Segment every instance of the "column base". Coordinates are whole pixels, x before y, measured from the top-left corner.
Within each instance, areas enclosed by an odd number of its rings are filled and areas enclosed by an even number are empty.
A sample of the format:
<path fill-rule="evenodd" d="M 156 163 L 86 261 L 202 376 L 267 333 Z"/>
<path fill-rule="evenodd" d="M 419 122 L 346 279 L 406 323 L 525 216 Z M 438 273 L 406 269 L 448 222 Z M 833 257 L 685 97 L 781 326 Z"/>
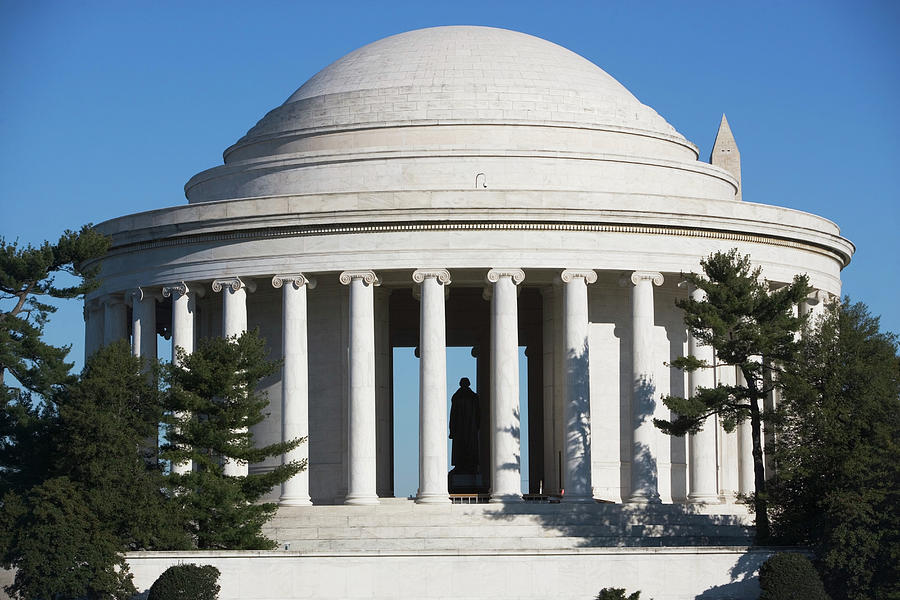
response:
<path fill-rule="evenodd" d="M 663 504 L 658 494 L 653 496 L 642 494 L 634 494 L 628 498 L 625 502 L 627 504 Z"/>
<path fill-rule="evenodd" d="M 704 504 L 719 504 L 723 503 L 722 499 L 720 498 L 718 494 L 689 494 L 687 498 L 687 503 Z"/>
<path fill-rule="evenodd" d="M 592 496 L 585 496 L 587 495 L 578 496 L 570 495 L 566 494 L 561 497 L 560 501 L 563 503 L 594 503 L 596 499 Z"/>
<path fill-rule="evenodd" d="M 489 503 L 519 503 L 524 502 L 522 496 L 517 494 L 502 494 L 494 495 L 492 494 L 489 500 Z"/>
<path fill-rule="evenodd" d="M 307 497 L 298 496 L 296 497 L 289 497 L 283 496 L 279 498 L 278 505 L 281 506 L 312 506 L 311 498 Z"/>
<path fill-rule="evenodd" d="M 380 503 L 378 498 L 375 496 L 365 495 L 367 496 L 347 496 L 344 501 L 344 504 L 349 505 L 376 505 Z"/>
<path fill-rule="evenodd" d="M 449 504 L 450 502 L 449 494 L 431 494 L 418 496 L 414 501 L 418 504 Z"/>

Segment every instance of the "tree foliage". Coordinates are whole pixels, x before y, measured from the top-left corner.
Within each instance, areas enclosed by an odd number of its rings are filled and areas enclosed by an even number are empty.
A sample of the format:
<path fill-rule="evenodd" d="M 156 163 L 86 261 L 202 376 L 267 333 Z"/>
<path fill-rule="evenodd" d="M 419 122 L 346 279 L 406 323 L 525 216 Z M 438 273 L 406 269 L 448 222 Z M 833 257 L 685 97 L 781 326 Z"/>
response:
<path fill-rule="evenodd" d="M 127 343 L 121 342 L 102 348 L 90 358 L 80 377 L 55 391 L 51 399 L 57 408 L 51 427 L 52 437 L 41 444 L 48 448 L 46 463 L 27 467 L 36 471 L 29 476 L 39 482 L 26 490 L 10 491 L 1 499 L 0 528 L 9 534 L 0 538 L 0 563 L 18 569 L 12 591 L 26 598 L 129 598 L 132 592 L 121 553 L 130 550 L 188 548 L 189 543 L 171 498 L 163 492 L 164 478 L 158 466 L 143 452 L 149 438 L 155 437 L 161 411 L 155 384 L 143 369 L 141 360 L 131 355 Z"/>
<path fill-rule="evenodd" d="M 761 566 L 759 577 L 761 591 L 760 600 L 829 600 L 819 576 L 810 560 L 800 553 L 782 552 L 772 556 Z"/>
<path fill-rule="evenodd" d="M 4 567 L 16 569 L 15 582 L 6 589 L 13 597 L 41 600 L 109 599 L 124 600 L 131 598 L 135 591 L 122 554 L 120 541 L 84 500 L 84 488 L 63 475 L 49 479 L 31 489 L 24 497 L 12 492 L 3 497 L 3 510 L 0 514 L 0 529 L 5 529 L 3 560 Z"/>
<path fill-rule="evenodd" d="M 71 364 L 64 361 L 70 347 L 54 347 L 40 339 L 49 315 L 56 311 L 56 307 L 47 302 L 47 298 L 66 299 L 80 297 L 98 286 L 98 265 L 85 266 L 86 261 L 102 256 L 108 249 L 110 240 L 87 225 L 77 232 L 67 230 L 54 245 L 46 241 L 37 248 L 29 244 L 21 248 L 17 242 L 8 243 L 0 237 L 0 302 L 4 303 L 0 317 L 0 380 L 5 373 L 11 375 L 22 389 L 47 396 L 57 385 L 67 381 Z M 69 275 L 71 285 L 58 285 L 56 279 L 59 274 Z"/>
<path fill-rule="evenodd" d="M 55 392 L 75 378 L 70 373 L 72 364 L 65 361 L 70 347 L 56 347 L 42 340 L 44 326 L 55 309 L 48 299 L 78 298 L 98 285 L 96 267 L 84 267 L 85 261 L 102 256 L 107 251 L 109 240 L 86 225 L 79 232 L 66 231 L 54 245 L 46 241 L 38 247 L 27 245 L 23 247 L 0 238 L 0 495 L 11 490 L 22 492 L 42 481 L 50 450 L 45 441 L 53 439 L 57 413 L 50 399 Z M 60 275 L 72 285 L 57 284 Z"/>
<path fill-rule="evenodd" d="M 177 565 L 167 568 L 152 585 L 147 596 L 147 600 L 217 600 L 220 587 L 217 582 L 221 572 L 212 565 L 198 565 L 190 563 Z"/>
<path fill-rule="evenodd" d="M 900 411 L 900 364 L 897 337 L 880 331 L 878 318 L 871 316 L 864 305 L 847 301 L 833 308 L 804 336 L 799 356 L 783 376 L 785 421 L 780 427 L 777 452 L 778 470 L 772 497 L 773 529 L 779 543 L 807 545 L 815 551 L 827 587 L 833 596 L 854 600 L 900 598 Z"/>
<path fill-rule="evenodd" d="M 170 366 L 166 401 L 168 442 L 160 456 L 174 464 L 192 461 L 194 469 L 186 474 L 170 474 L 168 481 L 175 496 L 182 504 L 190 523 L 190 529 L 198 549 L 265 549 L 274 547 L 274 543 L 262 535 L 260 527 L 274 515 L 276 504 L 256 502 L 267 492 L 305 468 L 305 462 L 295 461 L 280 465 L 267 472 L 238 477 L 226 476 L 223 467 L 226 460 L 255 463 L 287 453 L 305 440 L 301 438 L 255 448 L 250 428 L 264 419 L 268 400 L 258 389 L 260 381 L 276 372 L 280 364 L 266 360 L 265 342 L 254 332 L 247 332 L 238 337 L 201 340 L 193 354 L 186 354 L 178 348 L 178 360 Z"/>
<path fill-rule="evenodd" d="M 666 396 L 662 402 L 677 415 L 673 421 L 654 419 L 656 426 L 669 435 L 682 435 L 699 431 L 710 416 L 718 415 L 726 431 L 732 431 L 738 423 L 749 418 L 751 422 L 755 488 L 754 503 L 758 539 L 765 540 L 769 533 L 766 499 L 767 495 L 760 427 L 767 417 L 762 408 L 764 399 L 781 385 L 779 376 L 782 366 L 793 361 L 797 351 L 796 333 L 801 329 L 804 320 L 794 315 L 794 306 L 809 294 L 808 279 L 802 275 L 796 276 L 791 284 L 772 290 L 762 278 L 761 268 L 752 268 L 749 256 L 742 256 L 734 249 L 727 253 L 717 252 L 700 261 L 703 274 L 684 273 L 685 280 L 705 293 L 705 300 L 699 301 L 689 297 L 675 302 L 684 312 L 684 320 L 689 332 L 701 343 L 715 349 L 717 366 L 728 365 L 736 367 L 744 380 L 733 385 L 719 384 L 712 388 L 699 388 L 692 397 Z M 672 365 L 688 372 L 715 367 L 691 356 L 677 358 Z"/>

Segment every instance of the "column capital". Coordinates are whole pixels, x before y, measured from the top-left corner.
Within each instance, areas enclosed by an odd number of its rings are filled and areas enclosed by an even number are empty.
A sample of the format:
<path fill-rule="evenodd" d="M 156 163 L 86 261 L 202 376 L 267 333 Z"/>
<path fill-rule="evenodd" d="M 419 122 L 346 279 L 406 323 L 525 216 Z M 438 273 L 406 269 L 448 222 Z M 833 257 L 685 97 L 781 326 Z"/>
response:
<path fill-rule="evenodd" d="M 211 286 L 214 292 L 221 292 L 223 289 L 230 288 L 232 292 L 236 292 L 243 288 L 247 289 L 251 292 L 255 292 L 256 286 L 254 282 L 250 280 L 246 282 L 239 277 L 235 276 L 225 277 L 214 279 Z"/>
<path fill-rule="evenodd" d="M 821 290 L 813 289 L 808 295 L 805 299 L 804 302 L 811 306 L 823 303 L 823 304 L 828 302 L 830 294 Z"/>
<path fill-rule="evenodd" d="M 102 305 L 108 306 L 122 304 L 126 304 L 126 298 L 124 294 L 120 293 L 113 293 L 107 295 L 102 298 Z"/>
<path fill-rule="evenodd" d="M 426 278 L 433 278 L 437 280 L 439 284 L 448 285 L 451 283 L 451 277 L 449 271 L 446 269 L 439 268 L 435 269 L 418 269 L 413 272 L 412 277 L 413 281 L 422 284 Z"/>
<path fill-rule="evenodd" d="M 301 273 L 294 273 L 290 274 L 277 274 L 272 277 L 272 286 L 275 288 L 282 288 L 285 283 L 289 283 L 295 289 L 299 289 L 305 285 L 310 289 L 314 289 L 316 287 L 317 283 L 316 279 L 308 277 Z"/>
<path fill-rule="evenodd" d="M 496 283 L 503 277 L 510 277 L 515 285 L 519 285 L 524 281 L 525 277 L 524 270 L 517 268 L 492 268 L 487 273 L 485 278 L 487 283 Z"/>
<path fill-rule="evenodd" d="M 562 282 L 567 283 L 571 282 L 576 278 L 582 278 L 585 280 L 585 284 L 591 284 L 596 282 L 598 277 L 595 271 L 593 270 L 564 269 L 559 276 Z"/>
<path fill-rule="evenodd" d="M 158 301 L 161 299 L 161 294 L 157 291 L 151 291 L 151 288 L 136 286 L 127 295 L 127 301 L 132 305 L 138 302 L 152 299 Z"/>
<path fill-rule="evenodd" d="M 348 285 L 355 279 L 361 279 L 365 285 L 370 285 L 379 286 L 381 282 L 375 273 L 370 270 L 349 270 L 341 273 L 339 277 L 341 284 Z"/>
<path fill-rule="evenodd" d="M 652 285 L 661 286 L 664 282 L 664 277 L 660 272 L 646 271 L 635 271 L 631 273 L 629 280 L 634 285 L 636 285 L 643 280 L 649 280 L 654 284 Z"/>
<path fill-rule="evenodd" d="M 180 295 L 186 295 L 189 293 L 193 293 L 201 297 L 204 295 L 204 291 L 202 287 L 198 286 L 194 287 L 194 283 L 189 286 L 185 281 L 182 281 L 162 286 L 161 294 L 165 298 L 173 297 L 175 294 Z"/>

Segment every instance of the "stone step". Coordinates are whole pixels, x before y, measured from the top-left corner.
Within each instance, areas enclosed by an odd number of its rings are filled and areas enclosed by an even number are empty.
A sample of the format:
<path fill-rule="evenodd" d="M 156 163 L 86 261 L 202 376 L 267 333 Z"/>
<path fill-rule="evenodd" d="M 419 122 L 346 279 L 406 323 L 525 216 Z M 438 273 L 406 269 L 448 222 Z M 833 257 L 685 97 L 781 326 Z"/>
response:
<path fill-rule="evenodd" d="M 619 527 L 608 525 L 581 525 L 569 527 L 551 527 L 535 524 L 490 524 L 484 525 L 476 524 L 437 526 L 420 524 L 415 526 L 386 526 L 380 525 L 349 527 L 311 527 L 269 526 L 265 529 L 278 539 L 347 539 L 370 538 L 380 539 L 403 538 L 465 538 L 488 537 L 566 537 L 574 535 L 581 537 L 605 537 L 610 536 L 633 537 L 661 537 L 701 535 L 708 536 L 738 536 L 746 534 L 747 528 L 737 525 L 710 526 L 706 525 L 674 525 L 662 524 Z"/>
<path fill-rule="evenodd" d="M 700 536 L 656 538 L 612 537 L 575 537 L 553 538 L 540 537 L 464 538 L 421 538 L 312 540 L 308 539 L 285 542 L 280 546 L 294 552 L 317 553 L 352 553 L 361 552 L 382 553 L 428 551 L 456 551 L 462 553 L 500 551 L 513 551 L 532 552 L 536 550 L 545 551 L 608 547 L 746 547 L 751 545 L 749 539 L 742 537 L 711 538 Z"/>
<path fill-rule="evenodd" d="M 294 551 L 314 553 L 421 551 L 427 550 L 461 552 L 503 550 L 567 550 L 590 547 L 749 546 L 753 532 L 745 506 L 700 507 L 673 505 L 541 504 L 419 505 L 406 501 L 393 501 L 373 506 L 331 506 L 283 507 L 264 529 L 267 535 Z"/>

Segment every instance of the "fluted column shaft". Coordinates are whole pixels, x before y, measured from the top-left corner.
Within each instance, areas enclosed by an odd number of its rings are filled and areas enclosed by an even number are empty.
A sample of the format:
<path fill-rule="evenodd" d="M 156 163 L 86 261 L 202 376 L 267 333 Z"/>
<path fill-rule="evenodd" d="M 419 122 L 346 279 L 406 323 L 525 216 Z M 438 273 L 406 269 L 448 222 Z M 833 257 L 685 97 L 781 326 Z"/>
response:
<path fill-rule="evenodd" d="M 564 502 L 593 502 L 591 470 L 589 353 L 589 322 L 587 285 L 596 281 L 598 275 L 593 271 L 564 270 L 559 277 L 563 280 L 564 312 L 563 324 L 564 330 L 565 375 L 564 384 L 565 463 Z"/>
<path fill-rule="evenodd" d="M 560 488 L 558 462 L 555 446 L 556 438 L 555 395 L 555 354 L 560 351 L 556 344 L 556 334 L 555 330 L 558 324 L 555 314 L 556 293 L 559 286 L 549 286 L 542 289 L 543 309 L 542 335 L 543 339 L 543 355 L 542 359 L 544 388 L 542 397 L 543 405 L 543 452 L 544 468 L 543 493 L 550 495 L 558 495 Z"/>
<path fill-rule="evenodd" d="M 274 287 L 283 289 L 282 343 L 283 357 L 282 390 L 282 442 L 298 438 L 308 438 L 305 442 L 282 456 L 283 465 L 294 461 L 307 462 L 307 467 L 283 483 L 279 504 L 291 506 L 310 505 L 308 459 L 309 455 L 308 382 L 307 292 L 307 288 L 315 288 L 315 282 L 301 274 L 275 275 L 272 281 Z"/>
<path fill-rule="evenodd" d="M 247 296 L 245 283 L 239 277 L 228 277 L 214 280 L 212 284 L 212 291 L 223 293 L 223 308 L 222 333 L 224 338 L 240 337 L 247 329 L 247 311 L 246 302 Z M 239 477 L 249 475 L 249 463 L 226 458 L 223 467 L 223 473 L 227 476 Z M 245 433 L 247 429 L 240 429 L 237 433 Z"/>
<path fill-rule="evenodd" d="M 156 295 L 139 288 L 132 293 L 132 349 L 133 355 L 145 359 L 144 365 L 148 365 L 157 358 L 156 311 Z"/>
<path fill-rule="evenodd" d="M 341 283 L 350 287 L 349 310 L 349 415 L 348 490 L 345 500 L 346 504 L 378 504 L 376 488 L 376 446 L 374 304 L 373 286 L 378 284 L 378 279 L 373 271 L 345 271 L 340 276 Z"/>
<path fill-rule="evenodd" d="M 188 288 L 186 283 L 182 282 L 178 284 L 163 287 L 162 293 L 164 297 L 172 297 L 172 363 L 177 365 L 181 363 L 178 353 L 179 348 L 187 355 L 192 353 L 194 349 L 194 318 L 196 310 L 196 294 Z M 171 469 L 173 473 L 182 474 L 190 472 L 193 466 L 190 462 L 172 464 Z"/>
<path fill-rule="evenodd" d="M 492 483 L 491 502 L 510 502 L 521 501 L 520 451 L 520 412 L 519 401 L 517 285 L 524 280 L 524 272 L 518 269 L 493 269 L 487 273 L 487 281 L 492 284 L 491 295 L 491 424 L 492 439 L 491 448 L 491 479 Z"/>
<path fill-rule="evenodd" d="M 653 285 L 662 285 L 663 277 L 659 272 L 637 272 L 631 274 L 632 292 L 632 382 L 633 386 L 632 401 L 633 433 L 631 475 L 632 491 L 628 501 L 635 503 L 659 502 L 656 444 L 657 433 L 653 421 L 656 399 L 654 376 L 653 338 L 654 312 Z"/>
<path fill-rule="evenodd" d="M 125 338 L 127 334 L 127 307 L 122 297 L 118 296 L 109 297 L 104 300 L 104 336 L 103 341 L 104 345 L 108 345 L 112 343 Z"/>
<path fill-rule="evenodd" d="M 419 429 L 419 486 L 416 502 L 421 503 L 449 503 L 447 471 L 447 395 L 446 372 L 446 332 L 444 286 L 450 283 L 450 273 L 442 269 L 418 270 L 413 273 L 413 280 L 421 284 L 420 326 Z"/>
<path fill-rule="evenodd" d="M 105 321 L 103 306 L 98 300 L 93 300 L 85 303 L 84 313 L 85 319 L 85 360 L 92 355 L 101 347 L 103 341 L 104 319 Z"/>
<path fill-rule="evenodd" d="M 689 441 L 690 459 L 689 457 L 690 488 L 688 500 L 700 503 L 718 502 L 718 492 L 716 472 L 716 434 L 714 417 L 708 417 L 704 422 L 700 431 L 690 435 Z M 706 362 L 711 367 L 698 369 L 689 374 L 689 394 L 694 397 L 700 388 L 710 389 L 715 387 L 715 374 L 712 367 L 714 363 L 714 351 L 712 346 L 700 344 L 699 340 L 692 335 L 688 336 L 688 354 Z M 700 303 L 706 299 L 706 293 L 695 287 L 691 292 L 691 298 Z"/>
<path fill-rule="evenodd" d="M 737 428 L 738 438 L 738 447 L 739 493 L 744 494 L 749 494 L 755 492 L 755 481 L 752 434 L 752 426 L 751 419 L 748 417 L 739 423 Z M 740 368 L 735 368 L 736 372 L 736 380 L 739 385 L 749 385 Z"/>

